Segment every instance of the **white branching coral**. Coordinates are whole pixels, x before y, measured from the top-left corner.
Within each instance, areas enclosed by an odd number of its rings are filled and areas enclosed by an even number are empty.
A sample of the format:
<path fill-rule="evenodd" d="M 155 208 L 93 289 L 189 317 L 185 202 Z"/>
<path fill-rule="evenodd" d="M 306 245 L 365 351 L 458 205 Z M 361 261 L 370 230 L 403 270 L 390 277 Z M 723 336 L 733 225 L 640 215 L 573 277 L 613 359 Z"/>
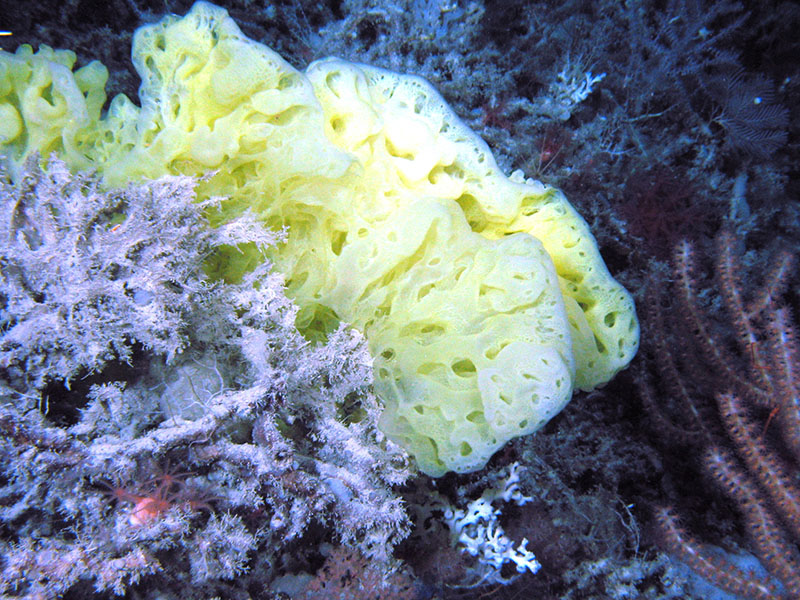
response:
<path fill-rule="evenodd" d="M 583 65 L 581 61 L 572 61 L 567 59 L 566 63 L 556 75 L 548 88 L 547 93 L 534 101 L 536 111 L 559 121 L 567 121 L 580 104 L 584 101 L 596 90 L 596 86 L 606 77 L 606 73 L 594 74 Z"/>
<path fill-rule="evenodd" d="M 134 342 L 170 359 L 188 345 L 186 321 L 200 293 L 209 285 L 203 274 L 202 259 L 217 246 L 244 239 L 263 246 L 272 243 L 276 236 L 246 217 L 217 230 L 203 225 L 202 213 L 209 203 L 195 203 L 195 180 L 189 177 L 168 177 L 160 181 L 108 192 L 101 190 L 99 179 L 88 174 L 71 175 L 64 163 L 53 156 L 44 172 L 34 155 L 28 163 L 19 184 L 14 187 L 0 172 L 0 240 L 0 340 L 0 368 L 7 370 L 15 387 L 28 384 L 39 390 L 49 381 L 68 381 L 80 373 L 96 371 L 111 359 L 130 360 Z"/>
<path fill-rule="evenodd" d="M 27 598 L 67 596 L 74 585 L 91 581 L 99 594 L 124 593 L 137 584 L 162 595 L 238 597 L 240 589 L 266 588 L 284 564 L 298 571 L 311 569 L 298 545 L 313 551 L 328 541 L 349 547 L 377 565 L 390 563 L 393 548 L 410 530 L 405 504 L 395 488 L 413 473 L 408 454 L 377 430 L 381 407 L 372 389 L 371 359 L 363 335 L 342 325 L 319 344 L 308 341 L 296 329 L 297 308 L 285 295 L 284 282 L 265 261 L 235 283 L 209 280 L 203 267 L 219 245 L 273 244 L 281 237 L 247 217 L 212 230 L 202 216 L 209 207 L 196 201 L 193 178 L 165 178 L 120 190 L 105 190 L 96 177 L 71 174 L 53 159 L 45 170 L 30 162 L 19 184 L 11 185 L 0 172 L 0 232 L 9 242 L 0 252 L 0 525 L 19 534 L 0 540 L 0 597 L 24 590 Z M 51 393 L 56 384 L 92 370 L 94 384 Z M 167 548 L 173 560 L 160 560 Z M 131 362 L 125 368 L 111 357 Z"/>
<path fill-rule="evenodd" d="M 448 501 L 440 496 L 436 499 L 432 508 L 442 510 L 444 514 L 443 521 L 450 530 L 452 543 L 462 551 L 477 558 L 477 565 L 472 574 L 472 580 L 466 584 L 471 587 L 487 583 L 499 583 L 506 584 L 514 580 L 518 575 L 527 571 L 535 574 L 541 566 L 532 552 L 527 549 L 527 538 L 517 544 L 506 535 L 499 521 L 501 510 L 493 504 L 498 501 L 523 505 L 532 500 L 519 489 L 519 478 L 520 467 L 518 463 L 513 463 L 509 468 L 508 476 L 498 481 L 496 486 L 486 489 L 480 498 L 472 501 L 463 509 L 453 507 Z M 511 562 L 516 568 L 517 575 L 507 577 L 502 574 L 502 567 Z"/>

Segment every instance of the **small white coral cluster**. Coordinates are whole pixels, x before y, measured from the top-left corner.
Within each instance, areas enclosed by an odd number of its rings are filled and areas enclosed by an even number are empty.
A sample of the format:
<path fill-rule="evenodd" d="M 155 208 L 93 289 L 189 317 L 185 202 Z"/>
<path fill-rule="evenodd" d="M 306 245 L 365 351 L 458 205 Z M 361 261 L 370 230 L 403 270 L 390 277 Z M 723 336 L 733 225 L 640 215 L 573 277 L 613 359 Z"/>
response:
<path fill-rule="evenodd" d="M 584 66 L 580 60 L 574 61 L 567 59 L 566 63 L 549 86 L 547 94 L 538 101 L 534 111 L 562 122 L 567 121 L 580 104 L 585 100 L 596 90 L 596 86 L 606 77 L 606 73 L 594 74 Z"/>
<path fill-rule="evenodd" d="M 527 549 L 527 539 L 523 539 L 518 545 L 506 535 L 498 519 L 502 512 L 492 504 L 496 501 L 513 502 L 520 506 L 533 499 L 523 494 L 519 488 L 520 465 L 514 462 L 509 468 L 509 475 L 498 482 L 496 486 L 486 489 L 479 498 L 470 502 L 465 509 L 454 508 L 449 502 L 440 496 L 435 501 L 434 508 L 444 511 L 444 523 L 449 527 L 454 545 L 478 559 L 478 564 L 473 573 L 473 581 L 469 582 L 469 587 L 490 583 L 498 583 L 507 584 L 517 577 L 504 577 L 501 570 L 506 563 L 514 563 L 518 575 L 527 571 L 535 573 L 542 567 L 532 552 Z"/>

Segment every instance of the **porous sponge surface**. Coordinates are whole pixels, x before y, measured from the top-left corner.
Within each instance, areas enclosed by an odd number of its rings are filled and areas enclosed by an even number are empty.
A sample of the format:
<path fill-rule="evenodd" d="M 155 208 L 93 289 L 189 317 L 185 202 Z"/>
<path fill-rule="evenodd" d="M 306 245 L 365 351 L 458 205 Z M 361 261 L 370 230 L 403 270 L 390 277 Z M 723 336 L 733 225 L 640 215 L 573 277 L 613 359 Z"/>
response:
<path fill-rule="evenodd" d="M 15 54 L 0 51 L 0 145 L 4 156 L 3 161 L 12 176 L 17 177 L 24 161 L 31 152 L 37 151 L 46 156 L 55 151 L 76 168 L 86 169 L 93 166 L 93 161 L 85 154 L 93 149 L 85 148 L 82 139 L 84 132 L 93 130 L 99 121 L 101 109 L 106 99 L 104 87 L 108 77 L 107 69 L 96 60 L 73 72 L 76 56 L 71 50 L 56 50 L 44 45 L 35 54 L 30 46 L 22 44 Z"/>
<path fill-rule="evenodd" d="M 638 327 L 631 298 L 609 275 L 587 226 L 558 191 L 519 177 L 507 178 L 500 172 L 487 146 L 457 118 L 437 92 L 424 80 L 336 59 L 319 60 L 301 74 L 270 49 L 245 37 L 223 9 L 199 1 L 184 18 L 170 17 L 136 31 L 133 58 L 142 80 L 140 108 L 122 95 L 112 101 L 107 115 L 100 119 L 98 102 L 105 80 L 96 66 L 89 77 L 73 77 L 68 57 L 60 63 L 38 53 L 0 54 L 0 109 L 19 115 L 0 142 L 13 151 L 9 164 L 18 165 L 31 150 L 56 151 L 75 168 L 97 167 L 111 186 L 170 173 L 217 174 L 200 182 L 199 195 L 227 197 L 212 219 L 219 224 L 248 209 L 258 214 L 269 227 L 288 227 L 288 240 L 268 257 L 287 278 L 287 290 L 301 308 L 298 324 L 310 337 L 321 336 L 342 319 L 365 333 L 372 351 L 377 392 L 385 404 L 381 429 L 415 456 L 421 469 L 432 475 L 481 468 L 496 449 L 515 436 L 535 431 L 562 409 L 576 386 L 589 389 L 608 380 L 632 358 L 638 343 Z M 46 136 L 33 136 L 46 87 L 31 84 L 36 68 L 46 78 L 50 62 L 59 65 L 58 82 L 65 90 L 64 119 Z M 261 257 L 253 250 L 217 257 L 218 273 L 231 277 Z"/>
<path fill-rule="evenodd" d="M 575 387 L 588 390 L 608 381 L 631 360 L 638 347 L 639 328 L 630 294 L 609 275 L 589 228 L 560 191 L 521 177 L 508 178 L 501 172 L 485 142 L 460 121 L 437 91 L 424 79 L 332 58 L 314 62 L 306 72 L 325 111 L 327 135 L 340 147 L 356 155 L 376 188 L 384 188 L 384 195 L 403 203 L 404 199 L 425 196 L 454 200 L 461 208 L 471 230 L 489 239 L 499 239 L 515 233 L 529 233 L 543 244 L 555 265 L 570 324 L 576 367 Z"/>

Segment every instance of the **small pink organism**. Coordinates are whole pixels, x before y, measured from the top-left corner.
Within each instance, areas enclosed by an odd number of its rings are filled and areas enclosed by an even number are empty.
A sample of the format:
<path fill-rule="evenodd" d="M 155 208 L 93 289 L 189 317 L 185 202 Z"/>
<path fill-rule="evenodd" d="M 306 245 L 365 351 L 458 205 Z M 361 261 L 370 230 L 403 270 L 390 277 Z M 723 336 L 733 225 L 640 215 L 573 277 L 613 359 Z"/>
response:
<path fill-rule="evenodd" d="M 200 510 L 212 510 L 209 500 L 200 493 L 190 488 L 186 483 L 186 478 L 191 473 L 179 473 L 168 467 L 164 469 L 158 469 L 155 475 L 145 483 L 143 487 L 146 491 L 135 493 L 123 485 L 103 483 L 107 494 L 119 503 L 133 504 L 133 507 L 128 517 L 129 524 L 138 527 L 153 523 L 165 513 L 175 506 L 179 506 L 193 512 Z"/>

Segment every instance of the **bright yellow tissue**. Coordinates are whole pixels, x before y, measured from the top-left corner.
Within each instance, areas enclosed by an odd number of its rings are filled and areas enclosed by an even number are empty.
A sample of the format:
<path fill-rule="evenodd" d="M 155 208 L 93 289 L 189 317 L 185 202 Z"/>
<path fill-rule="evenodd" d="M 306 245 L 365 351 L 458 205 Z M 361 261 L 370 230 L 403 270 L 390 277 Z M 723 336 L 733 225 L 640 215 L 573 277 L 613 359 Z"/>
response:
<path fill-rule="evenodd" d="M 199 1 L 184 18 L 171 16 L 137 30 L 134 39 L 133 60 L 142 80 L 139 108 L 124 96 L 115 97 L 105 117 L 98 116 L 104 98 L 105 70 L 96 62 L 72 74 L 73 54 L 44 48 L 35 54 L 24 46 L 13 55 L 0 51 L 0 148 L 13 175 L 30 152 L 56 152 L 74 168 L 98 168 L 110 186 L 169 174 L 216 175 L 200 183 L 199 195 L 227 197 L 213 221 L 218 224 L 249 208 L 270 227 L 289 227 L 288 241 L 271 252 L 275 268 L 286 275 L 288 293 L 300 307 L 298 326 L 311 338 L 321 338 L 341 319 L 366 335 L 374 358 L 375 387 L 385 406 L 381 428 L 414 455 L 423 471 L 433 475 L 479 469 L 508 439 L 537 430 L 565 406 L 575 388 L 590 389 L 609 380 L 632 359 L 638 345 L 639 331 L 631 296 L 609 275 L 587 226 L 559 191 L 515 174 L 510 178 L 501 173 L 485 143 L 459 120 L 437 92 L 423 79 L 332 58 L 315 62 L 301 74 L 270 49 L 245 37 L 223 9 Z M 256 253 L 229 262 L 221 255 L 214 264 L 219 276 L 236 277 Z"/>

